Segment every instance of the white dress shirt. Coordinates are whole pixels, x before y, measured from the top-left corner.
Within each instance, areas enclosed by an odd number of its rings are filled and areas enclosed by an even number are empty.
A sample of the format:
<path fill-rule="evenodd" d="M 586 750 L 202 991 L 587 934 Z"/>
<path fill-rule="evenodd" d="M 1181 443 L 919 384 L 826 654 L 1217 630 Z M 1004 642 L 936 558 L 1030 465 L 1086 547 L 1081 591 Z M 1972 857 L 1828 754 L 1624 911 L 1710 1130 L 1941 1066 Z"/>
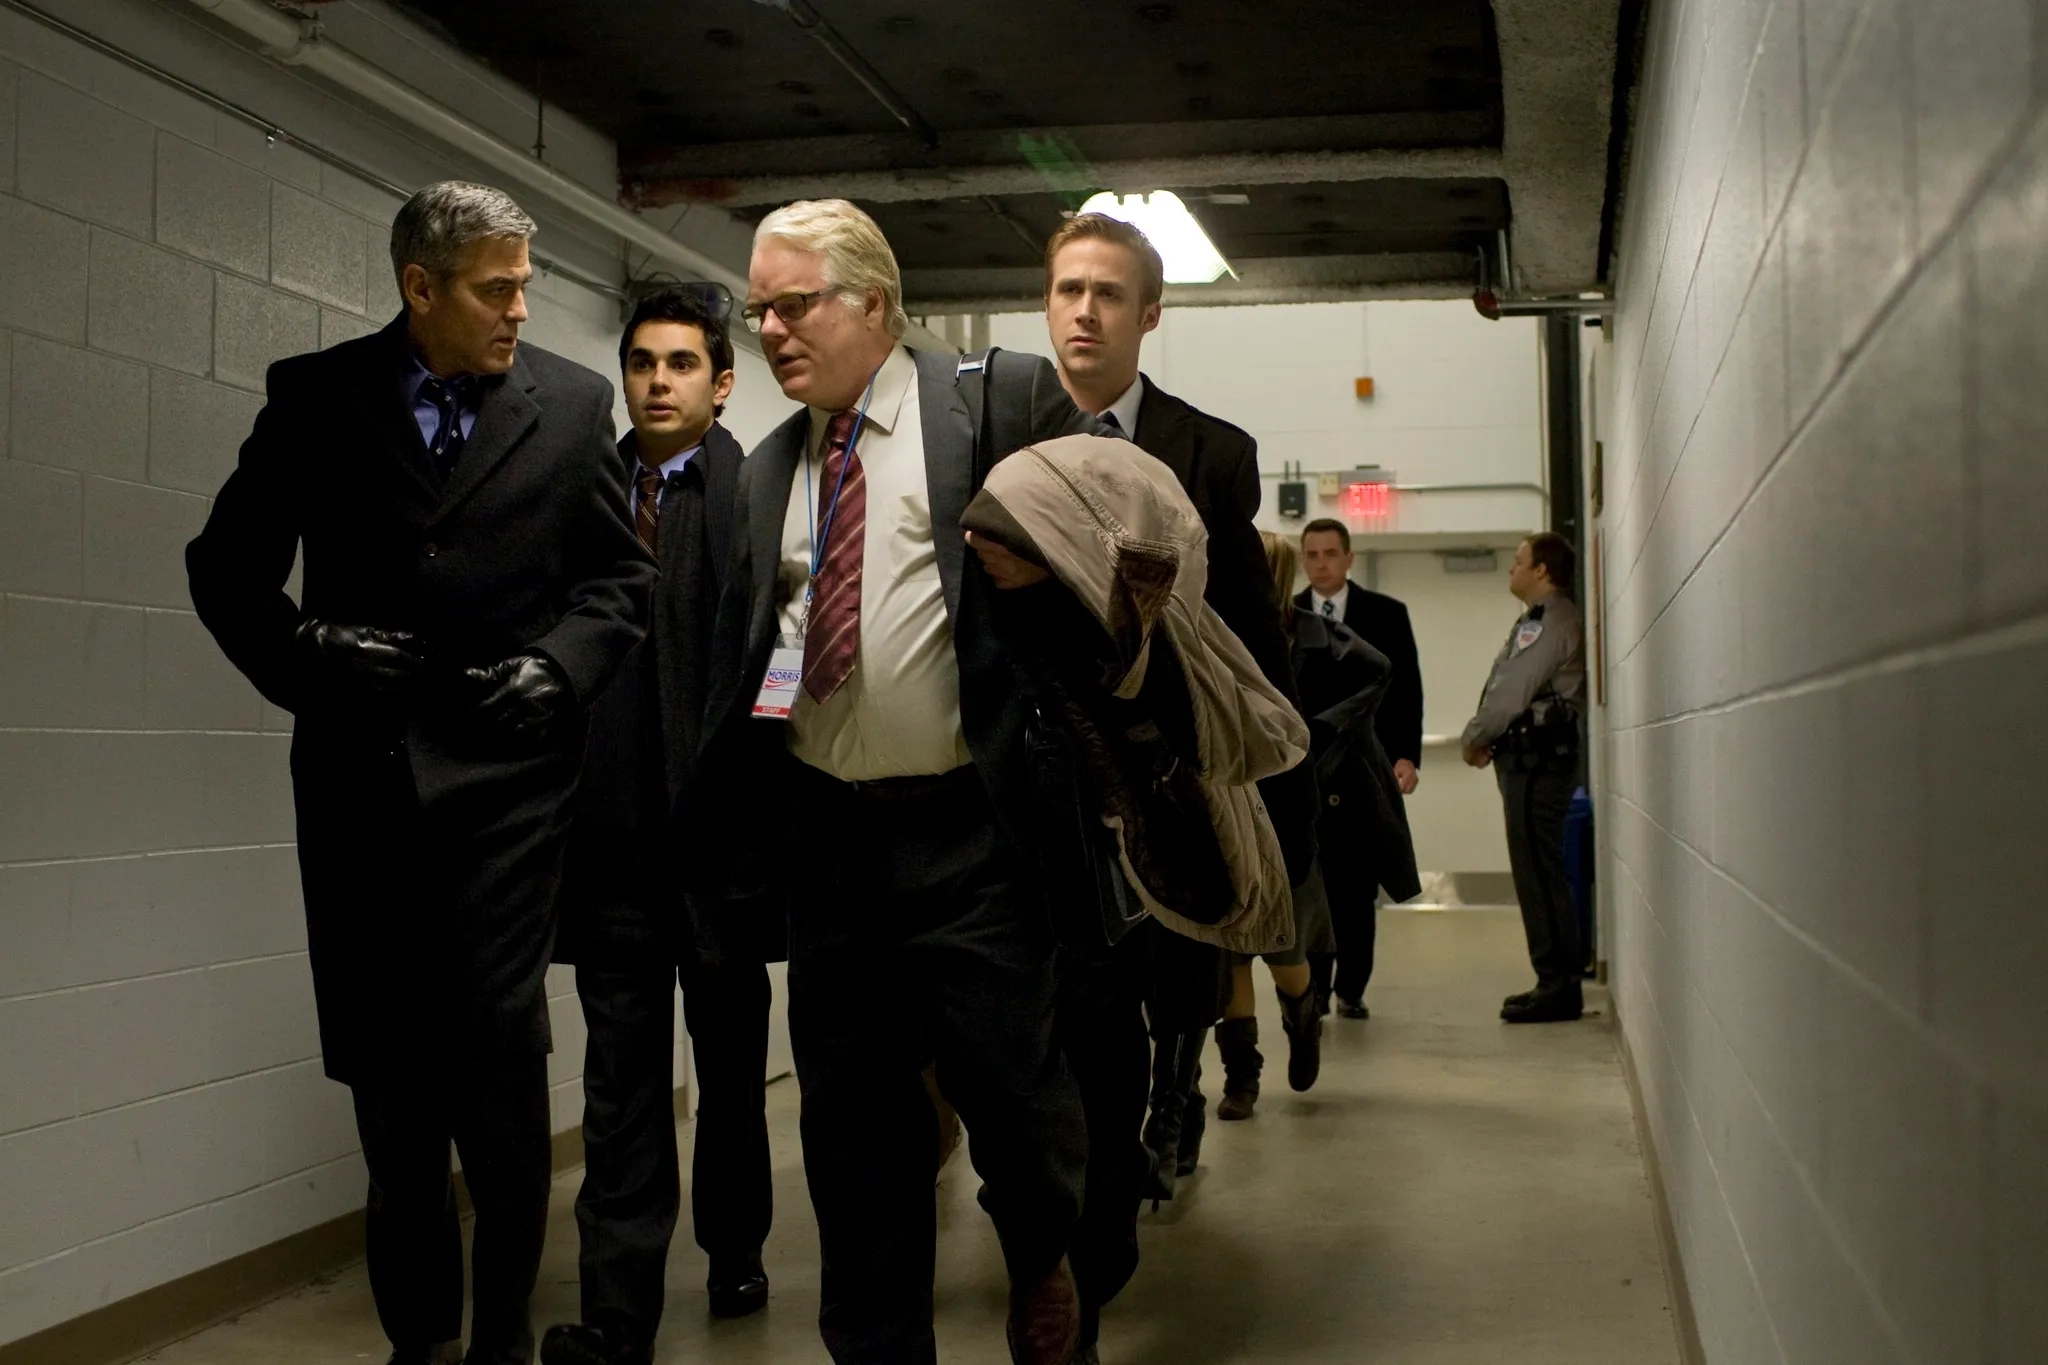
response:
<path fill-rule="evenodd" d="M 1340 622 L 1344 621 L 1348 602 L 1349 586 L 1348 579 L 1346 583 L 1335 595 L 1327 597 L 1311 587 L 1312 607 L 1316 614 L 1327 616 Z M 1325 603 L 1331 604 L 1329 611 L 1325 611 Z"/>
<path fill-rule="evenodd" d="M 1103 412 L 1097 415 L 1105 418 L 1113 416 L 1120 427 L 1125 438 L 1135 441 L 1136 428 L 1145 390 L 1145 379 L 1141 375 Z"/>
<path fill-rule="evenodd" d="M 800 689 L 789 719 L 791 750 L 800 760 L 844 781 L 941 774 L 972 761 L 960 722 L 958 670 L 939 570 L 927 484 L 916 366 L 909 351 L 899 344 L 878 371 L 855 445 L 866 479 L 866 523 L 856 659 L 849 679 L 822 705 Z M 791 596 L 783 614 L 783 632 L 794 637 L 800 626 L 813 552 L 813 527 L 832 491 L 824 485 L 820 449 L 832 412 L 812 407 L 806 457 L 794 476 L 784 524 L 780 571 Z"/>

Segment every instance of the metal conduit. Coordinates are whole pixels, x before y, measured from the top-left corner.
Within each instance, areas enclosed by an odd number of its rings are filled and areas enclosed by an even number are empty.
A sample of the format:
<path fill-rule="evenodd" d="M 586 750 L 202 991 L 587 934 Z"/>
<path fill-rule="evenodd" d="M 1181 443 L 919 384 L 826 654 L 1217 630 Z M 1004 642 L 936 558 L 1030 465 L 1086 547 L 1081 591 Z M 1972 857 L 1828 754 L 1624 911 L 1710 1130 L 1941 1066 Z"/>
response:
<path fill-rule="evenodd" d="M 258 0 L 189 0 L 193 5 L 258 41 L 271 59 L 310 70 L 429 134 L 580 217 L 618 235 L 662 261 L 744 293 L 745 278 L 713 258 L 686 245 L 526 152 L 485 132 L 466 119 L 325 39 L 317 20 L 300 20 Z"/>
<path fill-rule="evenodd" d="M 283 64 L 307 68 L 482 163 L 575 216 L 636 245 L 654 259 L 745 295 L 745 276 L 662 231 L 629 210 L 564 175 L 526 152 L 483 131 L 466 119 L 323 38 L 317 19 L 301 19 L 260 0 L 189 0 L 194 5 L 260 42 L 265 55 Z M 0 0 L 5 5 L 72 39 L 239 119 L 391 194 L 407 198 L 411 191 L 317 142 L 287 132 L 281 125 L 21 0 Z M 618 300 L 628 297 L 623 289 L 579 273 L 540 253 L 532 253 L 537 267 Z M 929 329 L 913 324 L 905 340 L 929 349 L 952 351 Z M 758 340 L 742 329 L 734 329 L 734 341 L 758 351 Z"/>

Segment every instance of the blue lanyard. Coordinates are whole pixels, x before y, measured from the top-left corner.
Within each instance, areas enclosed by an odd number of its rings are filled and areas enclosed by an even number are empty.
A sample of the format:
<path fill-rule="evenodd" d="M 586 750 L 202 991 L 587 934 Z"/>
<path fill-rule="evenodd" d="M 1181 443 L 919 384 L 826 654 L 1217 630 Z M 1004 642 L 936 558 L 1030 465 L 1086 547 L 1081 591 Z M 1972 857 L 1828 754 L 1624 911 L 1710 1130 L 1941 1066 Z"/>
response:
<path fill-rule="evenodd" d="M 806 608 L 810 602 L 816 575 L 821 566 L 832 528 L 836 521 L 836 513 L 847 470 L 855 455 L 858 439 L 864 425 L 865 415 L 871 400 L 878 369 L 867 388 L 846 446 L 847 456 L 842 463 L 823 526 L 818 527 L 814 517 L 810 469 L 811 455 L 806 451 L 804 462 L 807 520 L 816 528 L 806 593 Z"/>

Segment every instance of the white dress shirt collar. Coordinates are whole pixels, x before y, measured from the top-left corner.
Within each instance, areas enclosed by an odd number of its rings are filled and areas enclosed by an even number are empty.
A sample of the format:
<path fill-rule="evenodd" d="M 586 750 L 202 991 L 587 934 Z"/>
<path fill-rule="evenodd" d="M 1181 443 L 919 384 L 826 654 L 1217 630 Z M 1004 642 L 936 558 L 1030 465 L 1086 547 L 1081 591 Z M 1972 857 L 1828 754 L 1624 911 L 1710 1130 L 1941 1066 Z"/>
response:
<path fill-rule="evenodd" d="M 1114 416 L 1125 437 L 1134 441 L 1145 388 L 1145 381 L 1142 373 L 1100 416 Z"/>
<path fill-rule="evenodd" d="M 1326 597 L 1311 587 L 1311 594 L 1315 612 L 1320 615 L 1327 615 L 1341 622 L 1345 617 L 1350 587 L 1348 579 L 1344 586 L 1340 588 L 1336 594 Z M 1326 603 L 1331 604 L 1331 612 L 1325 613 L 1323 609 Z"/>
<path fill-rule="evenodd" d="M 658 467 L 662 482 L 656 493 L 656 506 L 660 506 L 666 491 L 667 479 L 686 468 L 692 460 L 703 448 L 704 443 L 701 441 L 695 445 L 669 458 Z M 631 487 L 633 505 L 637 510 L 639 495 L 638 472 L 647 467 L 640 459 L 636 448 L 634 459 L 634 477 Z"/>
<path fill-rule="evenodd" d="M 875 375 L 871 396 L 864 394 L 868 401 L 865 423 L 884 433 L 893 434 L 900 418 L 905 398 L 917 377 L 916 364 L 909 349 L 899 344 L 894 347 Z M 815 453 L 823 439 L 826 425 L 834 413 L 812 405 L 808 448 Z"/>

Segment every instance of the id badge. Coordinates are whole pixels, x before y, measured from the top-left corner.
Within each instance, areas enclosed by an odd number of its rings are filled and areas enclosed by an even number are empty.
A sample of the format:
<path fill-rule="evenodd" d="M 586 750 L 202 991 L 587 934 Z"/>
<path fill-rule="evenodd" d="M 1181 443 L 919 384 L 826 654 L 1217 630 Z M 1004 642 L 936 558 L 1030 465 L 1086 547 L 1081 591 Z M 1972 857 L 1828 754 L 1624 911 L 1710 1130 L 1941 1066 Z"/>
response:
<path fill-rule="evenodd" d="M 802 637 L 784 634 L 778 637 L 751 713 L 754 718 L 785 720 L 789 718 L 801 687 L 803 672 L 804 646 Z"/>

